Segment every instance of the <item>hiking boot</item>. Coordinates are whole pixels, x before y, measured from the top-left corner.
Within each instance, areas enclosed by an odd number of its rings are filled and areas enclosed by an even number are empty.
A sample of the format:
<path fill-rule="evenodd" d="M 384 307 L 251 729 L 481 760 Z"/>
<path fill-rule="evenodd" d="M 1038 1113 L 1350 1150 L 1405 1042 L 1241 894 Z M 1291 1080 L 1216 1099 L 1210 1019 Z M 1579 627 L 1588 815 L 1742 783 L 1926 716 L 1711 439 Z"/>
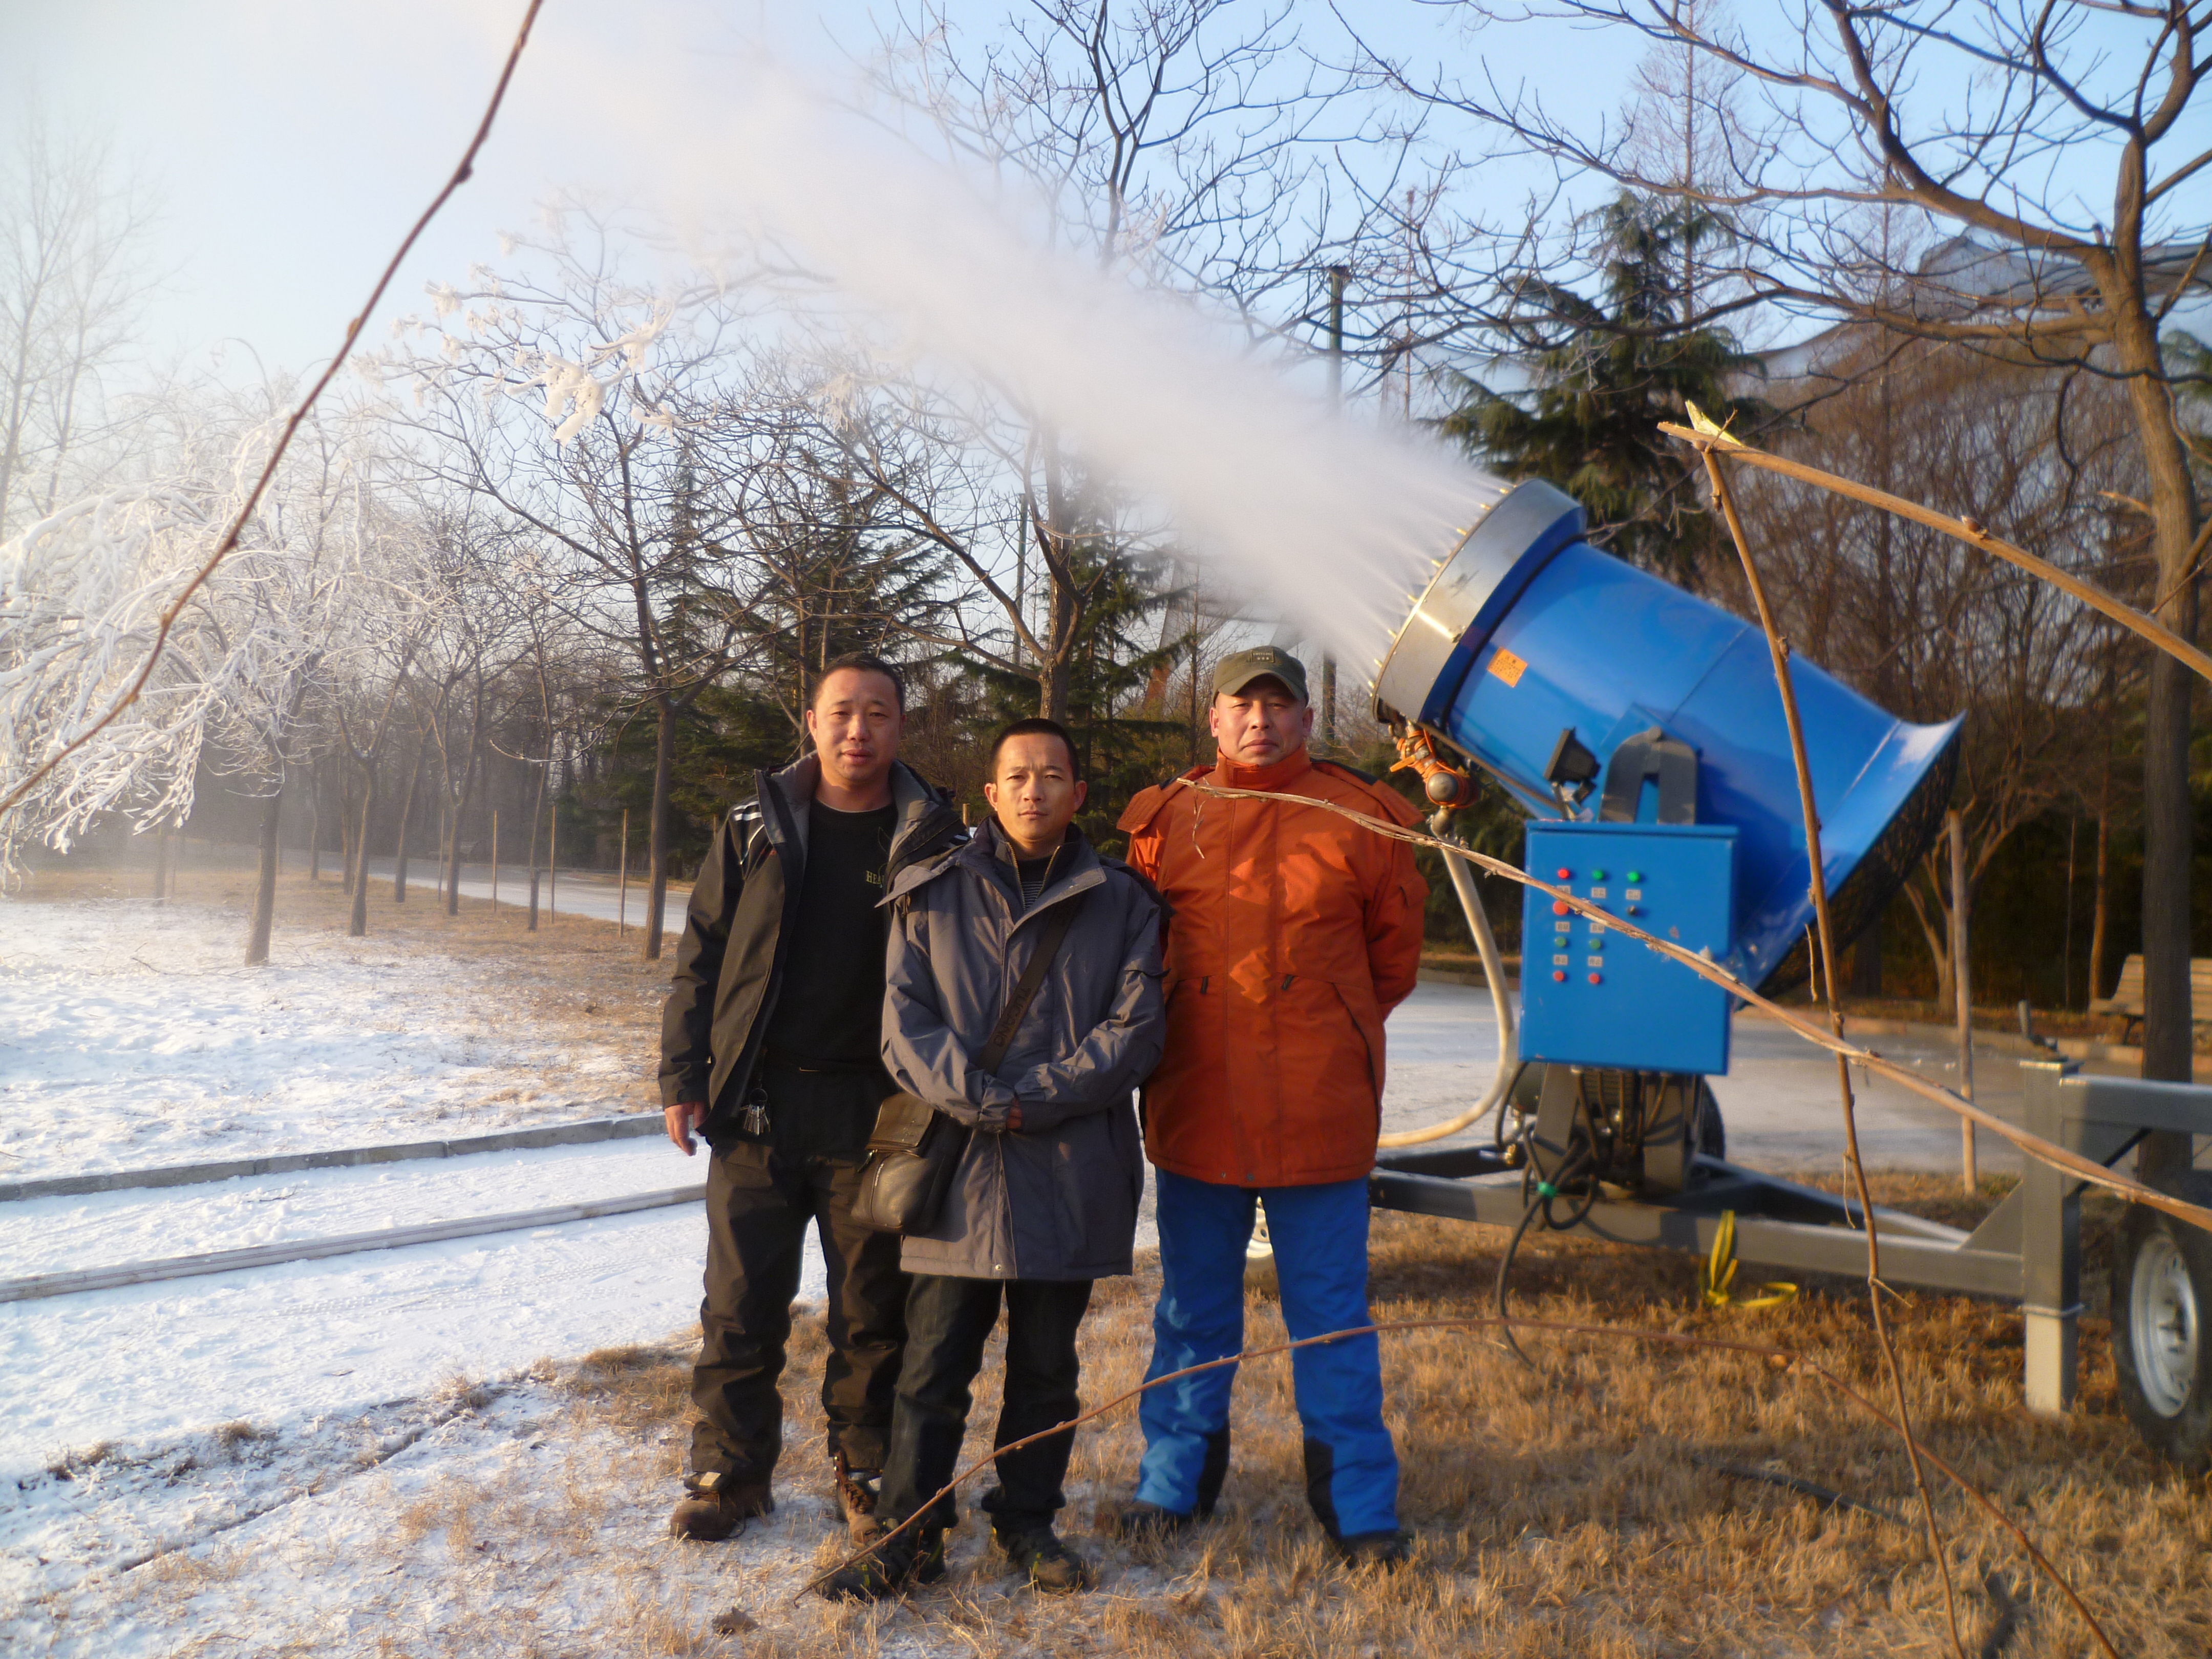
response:
<path fill-rule="evenodd" d="M 1016 1533 L 994 1532 L 994 1541 L 1016 1568 L 1024 1573 L 1032 1589 L 1046 1594 L 1070 1594 L 1091 1589 L 1096 1583 L 1096 1571 L 1084 1558 L 1069 1549 L 1048 1526 Z"/>
<path fill-rule="evenodd" d="M 1338 1553 L 1346 1565 L 1355 1569 L 1373 1568 L 1389 1571 L 1404 1566 L 1411 1560 L 1412 1540 L 1403 1530 L 1391 1530 L 1352 1535 L 1332 1540 Z"/>
<path fill-rule="evenodd" d="M 852 1469 L 845 1453 L 840 1449 L 834 1456 L 836 1495 L 854 1547 L 862 1548 L 873 1542 L 884 1529 L 878 1511 L 880 1471 Z"/>
<path fill-rule="evenodd" d="M 1139 1499 L 1127 1503 L 1115 1519 L 1114 1528 L 1123 1539 L 1133 1543 L 1164 1540 L 1188 1530 L 1194 1522 L 1195 1516 L 1174 1511 L 1145 1500 Z"/>
<path fill-rule="evenodd" d="M 772 1512 L 775 1505 L 769 1482 L 738 1479 L 720 1472 L 711 1472 L 686 1480 L 688 1496 L 676 1506 L 671 1516 L 672 1535 L 697 1541 L 720 1541 L 742 1532 L 747 1518 Z"/>
<path fill-rule="evenodd" d="M 930 1584 L 943 1577 L 947 1569 L 943 1529 L 932 1528 L 899 1534 L 871 1554 L 836 1572 L 817 1587 L 817 1595 L 833 1601 L 876 1602 L 895 1596 L 914 1583 Z"/>

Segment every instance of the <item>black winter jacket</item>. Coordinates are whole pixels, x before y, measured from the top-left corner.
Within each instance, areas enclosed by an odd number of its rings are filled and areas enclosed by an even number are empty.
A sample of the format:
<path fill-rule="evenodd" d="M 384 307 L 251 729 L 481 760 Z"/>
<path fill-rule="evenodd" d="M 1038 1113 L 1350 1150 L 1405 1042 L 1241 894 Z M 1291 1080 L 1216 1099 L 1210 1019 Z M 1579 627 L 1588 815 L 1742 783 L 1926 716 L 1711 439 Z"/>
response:
<path fill-rule="evenodd" d="M 811 753 L 781 771 L 757 773 L 755 799 L 735 806 L 720 826 L 694 884 L 664 1014 L 659 1085 L 665 1107 L 701 1099 L 710 1104 L 703 1133 L 717 1149 L 740 1139 L 735 1124 L 763 1050 L 787 959 L 787 927 L 795 914 L 803 880 L 809 811 L 819 775 L 819 762 Z M 957 809 L 916 773 L 895 763 L 892 804 L 898 809 L 886 877 L 887 887 L 906 866 L 942 853 L 959 842 L 963 833 Z"/>

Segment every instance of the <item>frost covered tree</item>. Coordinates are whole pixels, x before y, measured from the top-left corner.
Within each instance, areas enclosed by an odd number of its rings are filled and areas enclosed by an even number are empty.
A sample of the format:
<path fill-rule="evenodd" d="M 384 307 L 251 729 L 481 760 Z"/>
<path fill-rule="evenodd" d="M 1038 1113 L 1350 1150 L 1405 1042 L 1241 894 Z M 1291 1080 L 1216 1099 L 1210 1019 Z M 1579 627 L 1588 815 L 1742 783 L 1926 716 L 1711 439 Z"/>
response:
<path fill-rule="evenodd" d="M 21 119 L 0 161 L 0 538 L 21 529 L 88 490 L 92 458 L 104 459 L 121 421 L 114 377 L 125 362 L 138 311 L 150 283 L 141 248 L 149 214 L 100 145 L 56 136 L 35 113 Z"/>
<path fill-rule="evenodd" d="M 434 288 L 434 317 L 404 319 L 408 343 L 377 362 L 396 417 L 413 427 L 427 479 L 477 499 L 538 549 L 559 605 L 577 628 L 623 652 L 622 696 L 652 714 L 657 732 L 643 955 L 655 960 L 661 951 L 670 848 L 669 806 L 678 722 L 750 647 L 738 603 L 721 587 L 724 495 L 702 483 L 715 456 L 678 437 L 720 401 L 738 323 L 727 291 L 714 283 L 660 287 L 627 279 L 614 252 L 620 230 L 571 203 L 544 242 L 520 247 L 514 274 L 475 270 L 465 289 Z"/>
<path fill-rule="evenodd" d="M 368 580 L 392 533 L 380 527 L 357 435 L 312 421 L 303 427 L 236 549 L 181 607 L 143 688 L 119 717 L 61 763 L 0 821 L 0 871 L 18 874 L 22 849 L 39 842 L 64 851 L 101 822 L 118 817 L 142 830 L 178 826 L 189 816 L 202 771 L 234 775 L 262 800 L 260 865 L 246 954 L 249 965 L 265 961 L 272 922 L 283 789 L 288 775 L 315 752 L 318 720 L 379 584 Z M 125 696 L 154 650 L 161 621 L 240 509 L 277 434 L 268 398 L 182 414 L 147 482 L 100 492 L 36 520 L 0 547 L 0 788 L 26 776 Z"/>

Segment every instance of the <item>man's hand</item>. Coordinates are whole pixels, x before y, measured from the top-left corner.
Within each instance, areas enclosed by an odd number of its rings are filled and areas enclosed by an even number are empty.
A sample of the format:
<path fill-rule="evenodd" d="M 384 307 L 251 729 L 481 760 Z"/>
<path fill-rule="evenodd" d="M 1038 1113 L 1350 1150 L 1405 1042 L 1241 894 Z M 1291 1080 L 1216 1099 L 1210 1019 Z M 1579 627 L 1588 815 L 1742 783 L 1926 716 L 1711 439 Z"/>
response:
<path fill-rule="evenodd" d="M 696 1152 L 694 1136 L 702 1127 L 708 1114 L 708 1106 L 704 1101 L 688 1101 L 665 1108 L 664 1115 L 669 1138 L 688 1158 Z"/>
<path fill-rule="evenodd" d="M 1006 1121 L 1006 1130 L 1011 1133 L 1020 1133 L 1022 1129 L 1023 1121 L 1021 1109 L 1018 1103 L 1008 1109 Z"/>

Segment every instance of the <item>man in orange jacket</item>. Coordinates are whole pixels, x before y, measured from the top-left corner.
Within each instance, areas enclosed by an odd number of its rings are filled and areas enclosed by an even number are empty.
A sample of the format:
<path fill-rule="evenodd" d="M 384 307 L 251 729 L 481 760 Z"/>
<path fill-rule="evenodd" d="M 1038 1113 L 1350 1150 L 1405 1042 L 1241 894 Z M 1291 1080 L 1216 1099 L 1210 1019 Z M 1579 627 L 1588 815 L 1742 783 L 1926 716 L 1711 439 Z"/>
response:
<path fill-rule="evenodd" d="M 1130 865 L 1158 885 L 1171 906 L 1166 964 L 1167 1048 L 1143 1091 L 1147 1154 L 1156 1168 L 1162 1285 L 1151 1377 L 1233 1354 L 1243 1346 L 1243 1272 L 1257 1205 L 1265 1206 L 1286 1322 L 1294 1339 L 1367 1325 L 1368 1176 L 1374 1162 L 1384 1075 L 1384 1018 L 1416 984 L 1426 889 L 1409 848 L 1317 806 L 1206 796 L 1176 781 L 1138 795 L 1122 816 Z M 1378 1344 L 1372 1335 L 1297 1351 L 1292 1363 L 1310 1504 L 1333 1543 L 1354 1562 L 1399 1563 L 1407 1548 L 1396 1519 L 1397 1462 L 1382 1414 Z M 1279 647 L 1237 653 L 1216 667 L 1210 723 L 1219 755 L 1188 779 L 1346 806 L 1371 817 L 1410 825 L 1419 815 L 1395 793 L 1351 769 L 1311 759 L 1307 749 L 1313 718 L 1303 665 Z M 1228 1468 L 1231 1366 L 1146 1392 L 1139 1409 L 1147 1445 L 1124 1530 L 1166 1534 L 1211 1514 Z"/>

